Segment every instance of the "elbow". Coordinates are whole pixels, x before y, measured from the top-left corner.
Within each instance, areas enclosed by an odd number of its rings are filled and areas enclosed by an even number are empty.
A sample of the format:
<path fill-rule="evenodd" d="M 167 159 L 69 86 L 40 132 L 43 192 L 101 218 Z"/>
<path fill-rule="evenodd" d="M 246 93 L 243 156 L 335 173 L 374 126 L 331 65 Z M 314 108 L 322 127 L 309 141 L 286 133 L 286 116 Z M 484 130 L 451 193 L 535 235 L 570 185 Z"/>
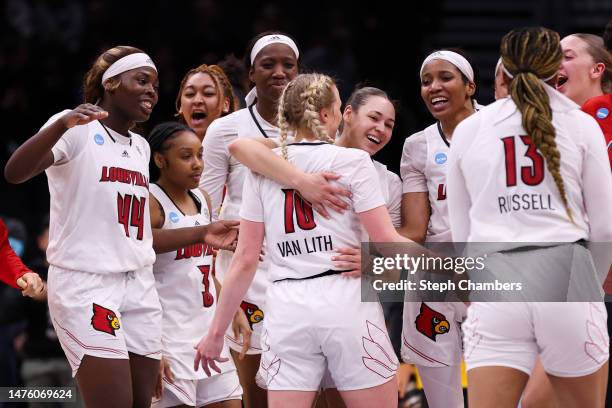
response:
<path fill-rule="evenodd" d="M 233 141 L 228 145 L 228 150 L 231 155 L 234 156 L 239 153 L 240 149 L 240 142 L 242 142 L 238 139 Z"/>
<path fill-rule="evenodd" d="M 13 184 L 18 184 L 22 183 L 27 180 L 25 179 L 27 178 L 22 177 L 21 178 L 15 170 L 10 160 L 9 161 L 5 167 L 4 172 L 4 177 L 7 182 Z"/>

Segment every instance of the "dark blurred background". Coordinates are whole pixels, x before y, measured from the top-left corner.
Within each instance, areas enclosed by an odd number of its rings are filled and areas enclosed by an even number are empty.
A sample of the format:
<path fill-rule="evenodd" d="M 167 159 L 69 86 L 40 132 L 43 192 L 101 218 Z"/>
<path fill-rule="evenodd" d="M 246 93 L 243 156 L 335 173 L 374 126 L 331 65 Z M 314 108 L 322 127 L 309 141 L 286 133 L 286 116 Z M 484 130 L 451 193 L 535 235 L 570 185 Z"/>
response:
<path fill-rule="evenodd" d="M 357 83 L 365 83 L 382 88 L 399 101 L 401 108 L 392 140 L 377 158 L 397 173 L 404 139 L 433 122 L 420 97 L 418 72 L 422 59 L 433 49 L 459 46 L 468 52 L 479 76 L 477 97 L 480 103 L 487 104 L 493 100 L 492 81 L 501 37 L 512 28 L 531 25 L 543 25 L 556 30 L 563 36 L 575 32 L 601 33 L 612 14 L 612 0 L 445 0 L 413 2 L 382 1 L 362 3 L 351 1 L 326 2 L 314 0 L 300 2 L 258 1 L 240 2 L 204 0 L 156 0 L 146 1 L 88 0 L 2 0 L 0 5 L 0 122 L 3 126 L 0 142 L 0 173 L 11 153 L 38 129 L 54 113 L 77 106 L 82 101 L 81 84 L 83 75 L 102 51 L 119 44 L 137 46 L 152 56 L 160 72 L 160 98 L 151 120 L 143 125 L 143 135 L 155 124 L 173 118 L 174 102 L 180 81 L 186 71 L 202 63 L 216 63 L 230 53 L 241 59 L 248 40 L 262 30 L 279 29 L 293 36 L 300 46 L 302 68 L 333 74 L 339 81 L 342 96 L 345 100 Z M 0 294 L 0 387 L 27 383 L 28 365 L 55 375 L 62 370 L 44 368 L 51 364 L 65 363 L 48 322 L 46 307 L 20 303 L 18 292 L 3 286 Z M 46 220 L 49 204 L 46 176 L 42 175 L 22 185 L 8 185 L 0 174 L 0 217 L 18 219 L 11 226 L 11 237 L 23 243 L 19 251 L 30 267 L 45 276 Z"/>

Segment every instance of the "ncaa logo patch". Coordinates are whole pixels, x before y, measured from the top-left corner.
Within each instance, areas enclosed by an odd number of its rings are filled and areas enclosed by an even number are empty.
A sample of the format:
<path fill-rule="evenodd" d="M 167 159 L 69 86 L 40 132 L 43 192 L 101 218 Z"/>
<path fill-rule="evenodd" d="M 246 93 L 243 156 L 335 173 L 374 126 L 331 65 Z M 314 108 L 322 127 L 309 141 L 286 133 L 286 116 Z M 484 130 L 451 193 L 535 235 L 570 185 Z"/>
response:
<path fill-rule="evenodd" d="M 170 221 L 173 223 L 177 223 L 179 220 L 179 215 L 174 212 L 170 212 L 169 215 Z"/>
<path fill-rule="evenodd" d="M 607 108 L 603 107 L 601 108 L 599 108 L 596 113 L 596 117 L 599 119 L 604 119 L 609 116 L 609 111 Z"/>
<path fill-rule="evenodd" d="M 100 134 L 95 134 L 94 139 L 95 143 L 98 145 L 103 145 L 104 143 L 104 139 L 102 135 Z"/>
<path fill-rule="evenodd" d="M 447 160 L 447 156 L 445 153 L 441 152 L 435 155 L 434 160 L 436 164 L 440 165 L 444 164 Z"/>

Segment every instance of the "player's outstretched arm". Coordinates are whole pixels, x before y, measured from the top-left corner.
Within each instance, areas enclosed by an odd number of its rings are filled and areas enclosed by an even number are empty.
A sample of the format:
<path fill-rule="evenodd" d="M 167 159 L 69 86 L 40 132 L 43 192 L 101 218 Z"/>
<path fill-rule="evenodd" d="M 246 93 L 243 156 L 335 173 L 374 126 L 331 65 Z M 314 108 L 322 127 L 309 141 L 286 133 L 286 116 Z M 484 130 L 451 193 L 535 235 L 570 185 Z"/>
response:
<path fill-rule="evenodd" d="M 186 246 L 198 243 L 205 243 L 215 248 L 233 251 L 236 247 L 236 243 L 238 235 L 238 227 L 240 222 L 236 220 L 222 220 L 203 226 L 173 229 L 163 229 L 153 228 L 153 247 L 156 253 L 161 253 L 170 252 Z"/>
<path fill-rule="evenodd" d="M 57 142 L 67 130 L 77 125 L 81 125 L 107 117 L 108 113 L 98 106 L 87 103 L 78 106 L 78 107 L 62 116 L 50 125 L 43 128 L 18 148 L 13 154 L 7 163 L 4 174 L 7 181 L 14 184 L 25 182 L 40 173 L 53 164 L 54 160 L 53 154 L 51 150 Z"/>
<path fill-rule="evenodd" d="M 284 185 L 298 190 L 304 199 L 311 203 L 316 211 L 325 217 L 330 217 L 325 208 L 340 212 L 348 208 L 348 204 L 341 200 L 341 196 L 350 196 L 350 192 L 345 189 L 331 185 L 330 181 L 340 178 L 336 174 L 328 172 L 311 174 L 304 172 L 269 150 L 277 146 L 267 139 L 261 142 L 257 140 L 241 138 L 234 141 L 229 146 L 229 152 L 238 160 L 253 171 Z"/>
<path fill-rule="evenodd" d="M 197 351 L 194 363 L 195 371 L 201 365 L 206 374 L 210 376 L 210 369 L 221 372 L 215 362 L 223 362 L 229 359 L 220 355 L 223 346 L 225 332 L 254 277 L 264 237 L 264 224 L 242 219 L 240 226 L 241 232 L 237 247 L 228 272 L 224 279 L 223 291 L 219 299 L 213 320 L 208 333 L 195 347 Z"/>

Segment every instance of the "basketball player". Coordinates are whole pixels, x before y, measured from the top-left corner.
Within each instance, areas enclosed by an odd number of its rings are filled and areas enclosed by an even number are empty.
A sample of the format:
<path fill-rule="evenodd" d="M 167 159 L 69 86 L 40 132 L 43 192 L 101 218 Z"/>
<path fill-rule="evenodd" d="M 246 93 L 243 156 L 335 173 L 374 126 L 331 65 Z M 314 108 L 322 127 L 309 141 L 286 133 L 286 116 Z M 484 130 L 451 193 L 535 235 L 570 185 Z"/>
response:
<path fill-rule="evenodd" d="M 226 220 L 239 219 L 238 213 L 242 200 L 242 189 L 246 172 L 243 166 L 231 157 L 227 145 L 237 138 L 262 136 L 268 138 L 278 138 L 279 132 L 276 121 L 277 102 L 283 89 L 289 81 L 297 75 L 299 52 L 294 40 L 282 33 L 263 33 L 254 38 L 247 49 L 247 64 L 249 68 L 249 79 L 256 84 L 247 97 L 247 107 L 214 121 L 208 128 L 203 142 L 205 167 L 200 181 L 200 188 L 210 194 L 213 220 L 219 218 Z M 255 385 L 255 375 L 259 366 L 261 349 L 260 340 L 262 324 L 267 312 L 264 305 L 265 291 L 268 285 L 267 270 L 267 263 L 264 259 L 259 265 L 257 274 L 241 305 L 247 316 L 253 332 L 248 353 L 241 361 L 234 355 L 244 393 L 244 402 L 247 407 L 263 407 L 266 403 L 266 392 Z M 216 260 L 216 273 L 222 283 L 233 254 L 227 251 L 219 251 Z M 227 337 L 231 350 L 239 352 L 243 345 L 241 341 L 236 341 L 229 332 Z M 227 190 L 221 211 L 224 185 Z"/>
<path fill-rule="evenodd" d="M 50 211 L 48 297 L 51 320 L 76 379 L 87 407 L 106 407 L 111 394 L 115 406 L 149 407 L 159 366 L 161 344 L 161 310 L 151 269 L 154 259 L 149 212 L 147 207 L 149 178 L 148 167 L 150 151 L 146 140 L 129 130 L 137 123 L 146 121 L 157 103 L 158 89 L 157 70 L 149 57 L 136 47 L 117 46 L 101 54 L 85 76 L 84 87 L 85 103 L 72 110 L 66 110 L 51 117 L 39 132 L 17 149 L 6 165 L 5 176 L 10 182 L 21 183 L 46 170 L 49 183 L 51 207 Z M 236 234 L 228 225 L 219 225 L 215 228 L 202 227 L 198 232 L 208 244 L 223 246 L 226 241 L 232 242 Z"/>
<path fill-rule="evenodd" d="M 578 110 L 578 106 L 552 88 L 563 57 L 558 34 L 550 30 L 537 27 L 510 31 L 502 40 L 501 51 L 504 76 L 512 97 L 502 99 L 484 108 L 458 125 L 454 133 L 447 177 L 448 207 L 453 240 L 459 242 L 504 242 L 510 239 L 516 242 L 574 242 L 586 239 L 595 242 L 609 242 L 612 238 L 612 226 L 608 210 L 612 204 L 612 178 L 600 176 L 609 173 L 610 167 L 604 151 L 601 132 L 592 119 Z M 606 311 L 603 303 L 490 303 L 471 303 L 464 326 L 465 357 L 468 367 L 469 405 L 476 408 L 489 406 L 516 407 L 538 354 L 552 384 L 557 402 L 563 406 L 604 407 L 609 341 L 606 330 Z M 544 194 L 552 201 L 548 208 L 511 207 L 512 212 L 500 208 L 499 196 L 509 194 Z"/>
<path fill-rule="evenodd" d="M 198 341 L 202 331 L 208 328 L 216 306 L 217 290 L 211 267 L 212 259 L 210 248 L 199 241 L 173 251 L 158 254 L 153 269 L 163 314 L 162 333 L 162 355 L 172 373 L 163 377 L 161 398 L 153 403 L 153 407 L 171 407 L 180 405 L 240 408 L 242 392 L 234 364 L 231 360 L 221 365 L 223 373 L 209 378 L 193 370 L 192 364 L 195 354 L 192 346 Z M 150 184 L 151 196 L 151 220 L 153 229 L 169 229 L 186 228 L 210 224 L 209 202 L 197 188 L 202 168 L 202 142 L 193 130 L 182 124 L 173 121 L 157 125 L 148 136 L 152 154 L 151 165 L 151 179 L 156 181 Z"/>
<path fill-rule="evenodd" d="M 403 235 L 418 242 L 451 242 L 451 237 L 446 198 L 447 161 L 453 132 L 457 125 L 475 112 L 474 96 L 476 89 L 474 70 L 468 60 L 456 51 L 440 50 L 429 55 L 423 62 L 420 73 L 421 85 L 421 96 L 427 108 L 437 122 L 423 130 L 408 137 L 404 144 L 400 168 L 403 182 L 402 209 L 402 227 L 400 231 Z M 428 403 L 431 408 L 464 406 L 461 382 L 461 365 L 462 353 L 460 324 L 466 312 L 465 304 L 458 302 L 405 302 L 404 307 L 402 345 L 402 357 L 405 362 L 416 364 L 421 378 Z M 437 313 L 446 324 L 440 333 L 433 334 L 421 324 L 424 316 Z"/>
<path fill-rule="evenodd" d="M 390 140 L 395 122 L 395 107 L 385 92 L 377 88 L 364 87 L 355 90 L 347 100 L 342 123 L 342 132 L 335 142 L 337 146 L 360 149 L 365 151 L 372 156 L 381 150 Z M 253 171 L 278 182 L 298 190 L 303 197 L 313 197 L 318 200 L 317 194 L 326 188 L 336 189 L 340 192 L 340 188 L 329 185 L 326 180 L 338 177 L 329 173 L 324 177 L 320 175 L 306 173 L 261 145 L 261 139 L 238 139 L 230 145 L 229 150 L 238 160 Z M 382 163 L 372 160 L 379 177 L 379 183 L 384 200 L 394 226 L 399 227 L 401 223 L 401 181 L 397 175 L 389 170 Z M 345 276 L 359 276 L 361 272 L 361 248 L 336 248 L 337 254 L 332 259 L 336 268 L 349 271 L 341 273 Z M 326 372 L 322 385 L 328 406 L 340 407 L 344 405 L 329 376 Z M 339 201 L 343 208 L 334 207 L 341 212 L 346 203 Z M 333 196 L 329 200 L 338 199 Z M 308 182 L 313 177 L 313 183 Z M 321 177 L 320 184 L 317 177 Z"/>
<path fill-rule="evenodd" d="M 195 131 L 198 137 L 203 140 L 209 125 L 218 118 L 234 112 L 237 104 L 230 82 L 223 70 L 219 66 L 202 64 L 186 73 L 181 82 L 175 104 L 179 121 L 186 124 Z"/>
<path fill-rule="evenodd" d="M 279 106 L 279 123 L 281 131 L 281 152 L 284 158 L 307 172 L 333 171 L 340 176 L 339 181 L 352 192 L 351 208 L 342 214 L 333 212 L 330 219 L 315 216 L 311 206 L 292 189 L 287 189 L 273 181 L 251 173 L 247 177 L 241 211 L 242 221 L 238 247 L 226 280 L 226 286 L 209 333 L 199 344 L 196 365 L 217 370 L 215 361 L 225 361 L 220 356 L 224 331 L 229 323 L 228 311 L 238 304 L 255 272 L 253 261 L 257 259 L 265 235 L 271 261 L 270 275 L 274 282 L 267 291 L 268 312 L 262 343 L 265 349 L 258 377 L 267 385 L 270 406 L 309 407 L 318 391 L 324 371 L 328 370 L 345 403 L 352 407 L 397 407 L 397 387 L 394 378 L 397 362 L 385 329 L 383 316 L 379 303 L 360 302 L 360 280 L 338 276 L 344 271 L 334 268 L 331 258 L 336 247 L 355 247 L 362 238 L 361 223 L 373 241 L 411 242 L 396 233 L 386 210 L 375 169 L 367 153 L 354 149 L 346 149 L 330 144 L 341 119 L 339 94 L 331 78 L 318 74 L 299 75 L 284 90 Z M 296 131 L 295 143 L 287 144 L 287 132 Z"/>
<path fill-rule="evenodd" d="M 8 231 L 4 222 L 0 218 L 0 280 L 8 285 L 21 290 L 23 295 L 38 299 L 45 295 L 45 287 L 39 275 L 28 268 L 15 253 L 10 246 L 8 238 Z"/>

